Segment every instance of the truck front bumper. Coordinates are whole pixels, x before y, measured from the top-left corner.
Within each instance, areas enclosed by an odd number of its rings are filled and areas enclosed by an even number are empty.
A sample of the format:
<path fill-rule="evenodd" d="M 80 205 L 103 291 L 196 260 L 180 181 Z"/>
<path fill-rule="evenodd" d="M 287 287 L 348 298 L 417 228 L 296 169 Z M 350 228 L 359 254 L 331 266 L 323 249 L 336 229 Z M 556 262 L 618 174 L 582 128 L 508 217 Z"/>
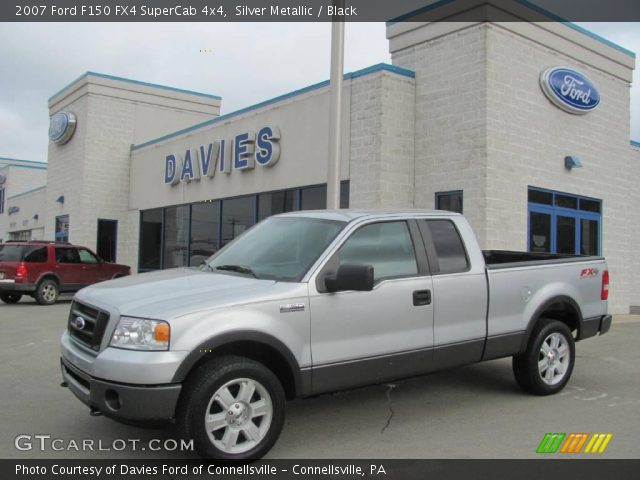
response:
<path fill-rule="evenodd" d="M 581 340 L 592 337 L 598 334 L 602 335 L 606 333 L 610 330 L 612 321 L 612 315 L 604 315 L 596 317 L 583 319 L 579 332 L 578 340 Z"/>
<path fill-rule="evenodd" d="M 140 421 L 149 421 L 168 420 L 173 418 L 181 388 L 181 384 L 152 385 L 136 385 L 111 382 L 93 377 L 77 368 L 61 357 L 61 369 L 64 382 L 74 395 L 94 411 L 99 411 L 108 416 L 117 419 Z"/>
<path fill-rule="evenodd" d="M 97 410 L 112 418 L 134 421 L 154 421 L 171 419 L 174 415 L 176 406 L 182 385 L 173 381 L 173 376 L 188 352 L 178 351 L 163 351 L 155 352 L 126 350 L 108 347 L 98 353 L 78 345 L 66 330 L 61 337 L 61 369 L 64 383 L 79 399 L 93 410 Z"/>

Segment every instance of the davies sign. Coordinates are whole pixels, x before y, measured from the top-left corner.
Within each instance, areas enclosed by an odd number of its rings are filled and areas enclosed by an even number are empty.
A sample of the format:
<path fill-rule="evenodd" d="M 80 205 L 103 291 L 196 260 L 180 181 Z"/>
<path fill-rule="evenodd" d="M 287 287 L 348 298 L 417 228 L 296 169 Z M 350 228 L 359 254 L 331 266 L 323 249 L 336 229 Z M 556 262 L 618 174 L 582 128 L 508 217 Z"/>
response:
<path fill-rule="evenodd" d="M 230 174 L 232 170 L 249 170 L 254 169 L 256 164 L 262 167 L 272 167 L 280 158 L 280 132 L 277 127 L 265 126 L 255 132 L 245 132 L 237 135 L 229 140 L 220 140 L 201 145 L 197 148 L 184 150 L 184 155 L 172 153 L 165 156 L 164 184 L 175 185 L 181 182 L 189 182 L 193 180 L 199 180 L 203 177 L 214 177 L 216 171 L 223 173 Z"/>
<path fill-rule="evenodd" d="M 600 104 L 600 95 L 598 90 L 594 83 L 587 77 L 583 74 L 573 69 L 566 67 L 552 67 L 542 72 L 540 79 L 540 83 L 542 90 L 552 103 L 558 107 L 572 114 L 585 114 L 595 109 Z"/>

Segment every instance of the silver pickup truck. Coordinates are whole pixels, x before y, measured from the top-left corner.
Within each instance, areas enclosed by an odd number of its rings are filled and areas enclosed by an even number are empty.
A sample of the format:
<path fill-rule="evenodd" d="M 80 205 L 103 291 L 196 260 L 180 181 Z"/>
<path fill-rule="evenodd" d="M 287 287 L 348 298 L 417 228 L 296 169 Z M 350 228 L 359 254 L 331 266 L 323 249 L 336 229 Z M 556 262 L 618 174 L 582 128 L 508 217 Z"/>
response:
<path fill-rule="evenodd" d="M 128 277 L 91 286 L 76 293 L 61 344 L 62 382 L 93 412 L 124 421 L 173 421 L 183 436 L 192 439 L 201 456 L 241 460 L 261 457 L 273 446 L 283 426 L 286 400 L 409 377 L 481 361 L 512 356 L 515 380 L 526 391 L 539 395 L 555 394 L 568 383 L 575 361 L 575 341 L 608 332 L 612 321 L 607 312 L 609 276 L 604 258 L 481 250 L 467 221 L 461 215 L 439 211 L 364 211 L 343 210 L 298 212 L 274 216 L 254 226 L 197 268 L 172 269 Z"/>

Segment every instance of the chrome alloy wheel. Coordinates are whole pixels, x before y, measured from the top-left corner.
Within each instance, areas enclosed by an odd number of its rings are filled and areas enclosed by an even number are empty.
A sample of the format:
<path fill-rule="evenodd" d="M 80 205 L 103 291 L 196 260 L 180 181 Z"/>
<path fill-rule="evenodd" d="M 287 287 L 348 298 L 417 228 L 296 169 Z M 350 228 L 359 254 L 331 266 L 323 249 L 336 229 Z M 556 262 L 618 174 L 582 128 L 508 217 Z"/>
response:
<path fill-rule="evenodd" d="M 245 452 L 253 448 L 262 441 L 267 434 L 273 417 L 273 403 L 267 390 L 260 382 L 247 378 L 239 378 L 230 381 L 221 386 L 211 398 L 205 411 L 205 429 L 210 440 L 217 449 L 229 454 L 236 454 Z"/>
<path fill-rule="evenodd" d="M 568 370 L 570 362 L 570 348 L 567 340 L 561 333 L 555 332 L 547 336 L 541 345 L 538 362 L 538 369 L 541 379 L 548 385 L 555 385 L 562 381 Z"/>
<path fill-rule="evenodd" d="M 42 298 L 47 302 L 54 302 L 56 299 L 56 288 L 54 284 L 49 283 L 45 285 L 44 285 L 42 289 Z"/>

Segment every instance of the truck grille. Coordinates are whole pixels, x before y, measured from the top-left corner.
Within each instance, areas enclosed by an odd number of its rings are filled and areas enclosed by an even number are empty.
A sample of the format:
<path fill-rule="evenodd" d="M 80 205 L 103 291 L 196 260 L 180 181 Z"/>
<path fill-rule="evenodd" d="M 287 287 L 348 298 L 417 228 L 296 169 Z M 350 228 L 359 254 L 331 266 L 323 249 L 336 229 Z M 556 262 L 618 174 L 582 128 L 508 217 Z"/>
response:
<path fill-rule="evenodd" d="M 79 343 L 95 351 L 99 351 L 106 327 L 110 317 L 108 313 L 78 302 L 73 300 L 68 320 L 68 327 L 69 335 Z"/>

